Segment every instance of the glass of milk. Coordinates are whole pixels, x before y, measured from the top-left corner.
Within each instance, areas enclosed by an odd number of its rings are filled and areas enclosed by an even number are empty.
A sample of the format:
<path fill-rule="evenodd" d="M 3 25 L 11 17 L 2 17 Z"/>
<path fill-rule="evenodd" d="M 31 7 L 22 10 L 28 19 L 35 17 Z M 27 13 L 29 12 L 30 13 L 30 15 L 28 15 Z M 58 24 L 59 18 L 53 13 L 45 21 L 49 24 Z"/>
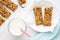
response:
<path fill-rule="evenodd" d="M 27 26 L 24 20 L 23 20 L 19 18 L 15 18 L 11 20 L 8 25 L 8 29 L 11 34 L 15 36 L 19 36 L 23 34 L 20 29 L 21 27 L 25 32 L 26 30 L 26 26 Z"/>

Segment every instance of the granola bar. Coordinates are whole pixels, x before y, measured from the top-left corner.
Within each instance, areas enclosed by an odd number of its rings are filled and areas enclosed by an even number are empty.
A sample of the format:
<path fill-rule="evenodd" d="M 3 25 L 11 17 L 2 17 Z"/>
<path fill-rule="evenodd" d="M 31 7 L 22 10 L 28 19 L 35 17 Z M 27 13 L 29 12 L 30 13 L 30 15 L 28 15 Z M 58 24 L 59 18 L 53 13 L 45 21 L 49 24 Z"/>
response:
<path fill-rule="evenodd" d="M 18 3 L 21 5 L 26 3 L 26 0 L 18 0 Z"/>
<path fill-rule="evenodd" d="M 52 13 L 53 7 L 45 7 L 44 12 L 44 25 L 47 26 L 51 26 L 51 25 Z"/>
<path fill-rule="evenodd" d="M 4 5 L 13 11 L 15 11 L 16 10 L 18 6 L 11 1 L 9 0 L 1 0 L 0 3 Z"/>
<path fill-rule="evenodd" d="M 1 17 L 0 18 L 0 27 L 4 22 L 5 20 Z"/>
<path fill-rule="evenodd" d="M 38 25 L 43 24 L 42 13 L 42 7 L 41 6 L 37 6 L 33 8 L 34 13 L 35 15 L 35 19 L 36 25 Z"/>
<path fill-rule="evenodd" d="M 8 18 L 11 14 L 7 9 L 0 4 L 0 13 L 4 18 Z"/>

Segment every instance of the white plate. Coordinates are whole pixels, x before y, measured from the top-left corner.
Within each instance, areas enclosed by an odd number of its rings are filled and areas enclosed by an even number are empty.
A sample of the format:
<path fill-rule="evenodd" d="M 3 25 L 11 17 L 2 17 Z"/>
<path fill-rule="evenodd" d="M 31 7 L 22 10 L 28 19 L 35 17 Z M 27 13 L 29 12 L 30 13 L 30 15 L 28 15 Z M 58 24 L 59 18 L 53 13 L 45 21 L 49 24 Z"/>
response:
<path fill-rule="evenodd" d="M 30 22 L 29 23 L 32 29 L 36 30 L 34 31 L 43 32 L 49 32 L 47 31 L 53 32 L 53 31 L 59 20 L 59 13 L 57 12 L 58 10 L 54 3 L 50 1 L 42 0 L 43 1 L 39 0 L 41 1 L 35 1 L 32 5 L 30 10 L 31 16 L 33 18 L 29 19 L 32 21 Z M 52 20 L 52 25 L 49 27 L 48 25 L 47 27 L 42 25 L 36 26 L 35 21 L 34 12 L 33 11 L 33 7 L 37 5 L 41 5 L 43 7 L 48 6 L 52 6 L 53 7 Z"/>

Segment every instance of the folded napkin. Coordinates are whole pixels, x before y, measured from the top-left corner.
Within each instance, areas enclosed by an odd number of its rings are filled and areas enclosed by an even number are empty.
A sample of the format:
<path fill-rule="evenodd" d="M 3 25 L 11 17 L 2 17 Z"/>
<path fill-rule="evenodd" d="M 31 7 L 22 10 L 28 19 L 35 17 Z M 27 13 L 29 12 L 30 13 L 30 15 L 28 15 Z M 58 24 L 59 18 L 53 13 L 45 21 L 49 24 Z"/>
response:
<path fill-rule="evenodd" d="M 34 36 L 29 39 L 30 40 L 50 40 L 54 38 L 57 34 L 60 28 L 59 25 L 60 27 L 60 21 L 55 28 L 53 32 L 49 32 L 43 33 L 38 33 Z"/>

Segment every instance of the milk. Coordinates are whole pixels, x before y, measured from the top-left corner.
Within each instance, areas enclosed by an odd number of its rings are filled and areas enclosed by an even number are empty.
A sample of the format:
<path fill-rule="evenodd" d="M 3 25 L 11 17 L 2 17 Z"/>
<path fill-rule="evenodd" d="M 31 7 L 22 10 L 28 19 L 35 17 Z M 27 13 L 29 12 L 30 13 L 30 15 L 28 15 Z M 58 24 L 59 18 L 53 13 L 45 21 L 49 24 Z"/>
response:
<path fill-rule="evenodd" d="M 13 35 L 18 36 L 22 34 L 21 30 L 19 29 L 22 28 L 25 32 L 25 26 L 26 26 L 24 21 L 20 19 L 16 18 L 17 19 L 13 19 L 9 24 L 9 30 Z"/>

